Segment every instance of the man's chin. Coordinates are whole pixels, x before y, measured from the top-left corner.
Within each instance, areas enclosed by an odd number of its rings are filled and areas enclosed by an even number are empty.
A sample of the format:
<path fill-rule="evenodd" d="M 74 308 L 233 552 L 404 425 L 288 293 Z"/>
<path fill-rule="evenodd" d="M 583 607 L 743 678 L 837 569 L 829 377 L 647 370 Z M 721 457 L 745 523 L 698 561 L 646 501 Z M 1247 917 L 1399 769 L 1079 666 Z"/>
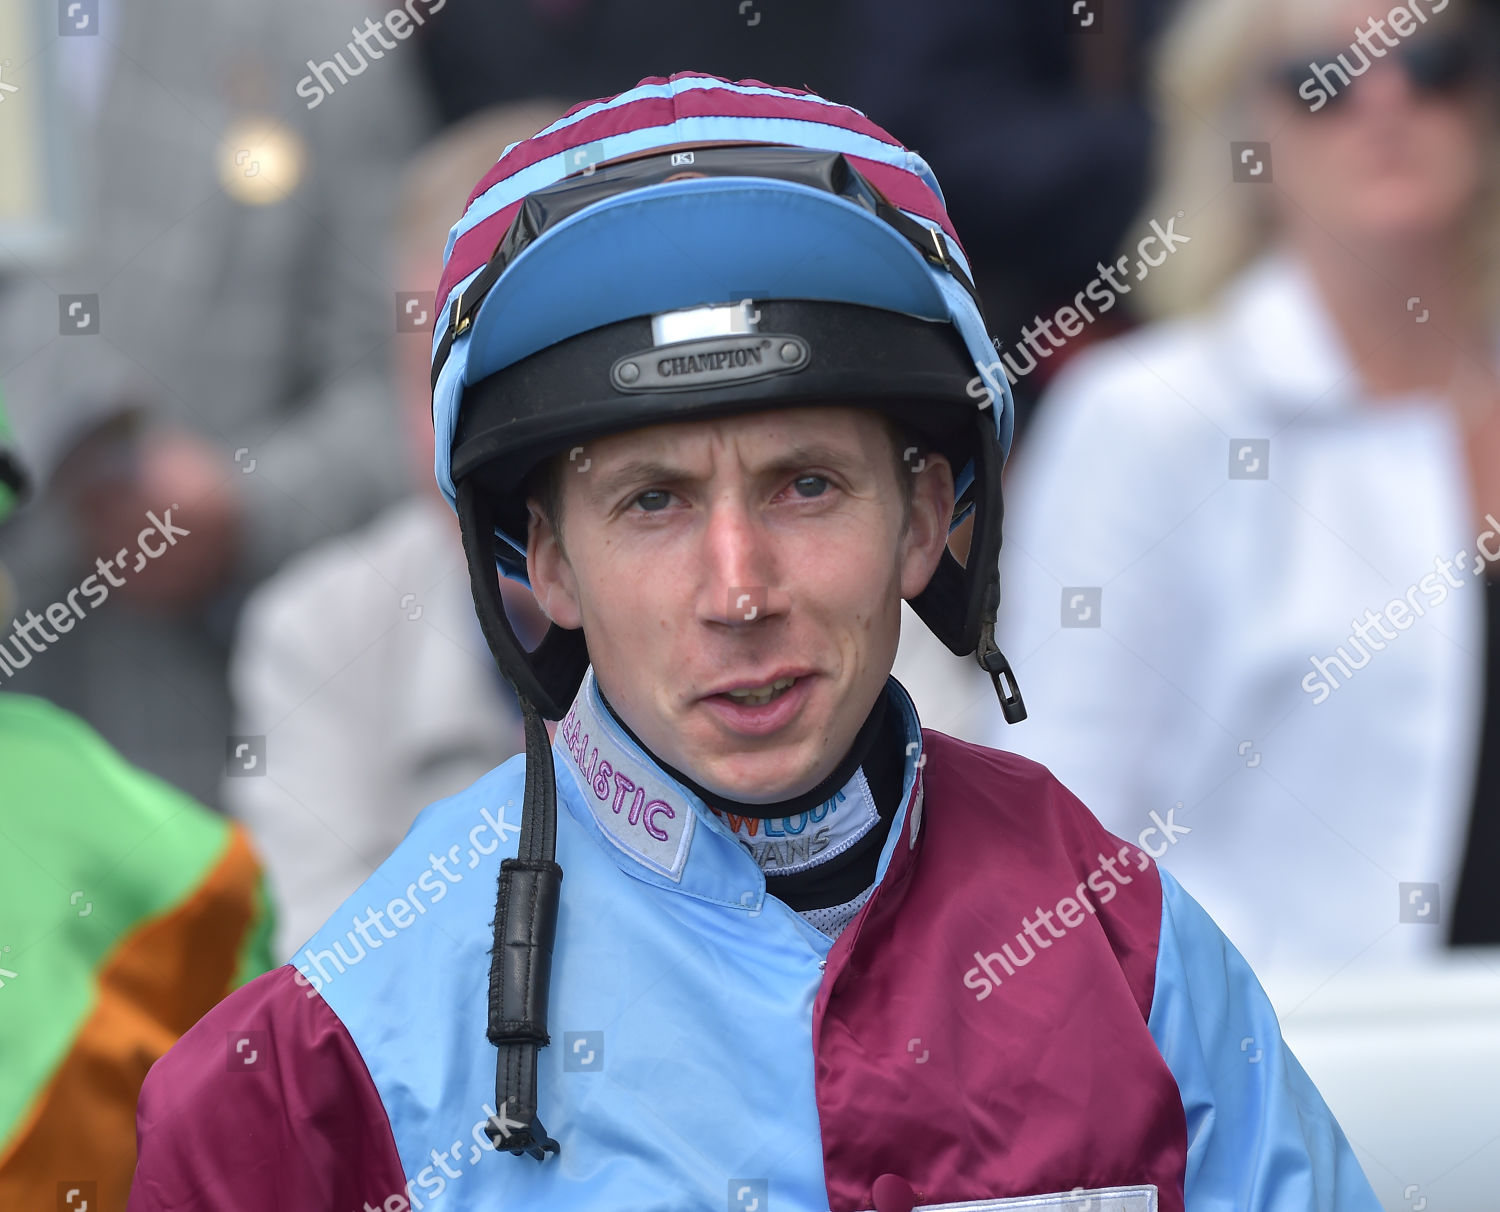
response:
<path fill-rule="evenodd" d="M 773 804 L 803 794 L 827 777 L 827 771 L 818 769 L 828 756 L 817 740 L 826 733 L 826 721 L 808 719 L 807 712 L 774 733 L 762 737 L 748 736 L 725 726 L 714 712 L 693 713 L 684 719 L 678 737 L 688 745 L 677 749 L 678 760 L 667 760 L 703 788 L 718 796 L 750 804 Z"/>
<path fill-rule="evenodd" d="M 805 760 L 796 760 L 793 754 L 785 752 L 764 752 L 727 759 L 721 754 L 701 764 L 697 773 L 685 766 L 680 768 L 708 791 L 724 798 L 750 804 L 774 804 L 803 794 L 822 780 Z"/>

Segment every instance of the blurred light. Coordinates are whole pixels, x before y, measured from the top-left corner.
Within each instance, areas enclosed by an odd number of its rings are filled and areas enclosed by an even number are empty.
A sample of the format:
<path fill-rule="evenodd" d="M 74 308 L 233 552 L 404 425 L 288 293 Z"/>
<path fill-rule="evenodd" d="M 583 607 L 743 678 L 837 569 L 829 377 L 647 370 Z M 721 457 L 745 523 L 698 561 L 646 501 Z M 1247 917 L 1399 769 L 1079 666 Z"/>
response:
<path fill-rule="evenodd" d="M 296 133 L 268 118 L 248 118 L 233 124 L 221 140 L 218 158 L 220 184 L 233 199 L 249 205 L 269 205 L 281 201 L 295 190 L 300 182 L 305 159 L 305 148 L 302 140 Z"/>

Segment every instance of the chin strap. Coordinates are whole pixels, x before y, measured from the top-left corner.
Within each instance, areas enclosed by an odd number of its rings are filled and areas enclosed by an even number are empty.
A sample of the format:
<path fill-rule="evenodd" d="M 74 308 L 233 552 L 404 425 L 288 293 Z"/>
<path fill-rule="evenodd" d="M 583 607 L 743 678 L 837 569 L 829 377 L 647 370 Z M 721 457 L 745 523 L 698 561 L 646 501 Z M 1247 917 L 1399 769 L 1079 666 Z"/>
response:
<path fill-rule="evenodd" d="M 562 870 L 554 860 L 556 833 L 556 789 L 551 747 L 541 715 L 527 698 L 518 696 L 524 719 L 526 746 L 523 812 L 517 857 L 501 861 L 489 985 L 488 1040 L 497 1047 L 496 1094 L 499 1109 L 484 1129 L 496 1149 L 545 1161 L 548 1152 L 560 1153 L 560 1145 L 546 1133 L 538 1117 L 537 1049 L 550 1043 L 546 1025 L 552 954 L 556 931 Z"/>
<path fill-rule="evenodd" d="M 541 712 L 554 709 L 568 677 L 582 678 L 588 657 L 581 639 L 553 627 L 534 654 L 525 652 L 507 618 L 496 575 L 494 524 L 489 503 L 469 479 L 458 484 L 457 506 L 478 621 L 500 669 L 512 686 L 523 717 L 525 740 L 525 781 L 517 857 L 501 861 L 494 921 L 488 993 L 487 1039 L 497 1048 L 496 1073 L 497 1112 L 487 1121 L 486 1134 L 496 1149 L 544 1161 L 548 1152 L 560 1152 L 559 1143 L 547 1134 L 538 1117 L 537 1050 L 550 1042 L 547 1026 L 548 997 L 563 870 L 556 862 L 556 789 L 552 750 Z M 540 677 L 530 658 L 544 670 Z"/>
<path fill-rule="evenodd" d="M 1018 688 L 1013 671 L 1008 661 L 995 643 L 993 620 L 987 620 L 983 626 L 977 652 L 978 663 L 990 675 L 1006 721 L 1010 724 L 1016 724 L 1027 718 L 1027 712 Z"/>
<path fill-rule="evenodd" d="M 1012 668 L 995 641 L 995 622 L 999 599 L 999 580 L 997 572 L 990 580 L 986 588 L 981 620 L 980 634 L 975 656 L 979 664 L 990 676 L 1007 723 L 1015 725 L 1028 717 Z"/>

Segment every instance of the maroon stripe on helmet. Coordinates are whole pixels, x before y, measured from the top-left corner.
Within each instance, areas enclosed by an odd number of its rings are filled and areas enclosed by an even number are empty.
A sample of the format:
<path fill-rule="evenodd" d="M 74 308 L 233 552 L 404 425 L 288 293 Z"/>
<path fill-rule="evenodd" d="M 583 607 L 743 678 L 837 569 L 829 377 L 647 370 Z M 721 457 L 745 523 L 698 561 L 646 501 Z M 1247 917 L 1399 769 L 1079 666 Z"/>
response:
<path fill-rule="evenodd" d="M 940 225 L 950 240 L 958 244 L 958 236 L 944 207 L 935 194 L 920 177 L 906 169 L 848 154 L 847 159 L 895 206 Z"/>
<path fill-rule="evenodd" d="M 908 170 L 850 155 L 850 162 L 896 206 L 939 225 L 949 239 L 962 250 L 962 245 L 946 212 L 926 184 Z M 523 203 L 518 200 L 483 220 L 457 240 L 440 279 L 437 295 L 439 301 L 446 300 L 457 283 L 487 262 L 502 239 Z"/>
<path fill-rule="evenodd" d="M 770 88 L 794 97 L 815 97 L 820 96 L 811 90 L 800 89 L 787 85 L 777 85 L 751 78 L 735 81 L 704 72 L 685 71 L 674 73 L 670 77 L 650 76 L 642 78 L 633 88 L 661 85 L 686 80 L 707 80 L 725 84 L 737 84 L 748 87 Z M 567 117 L 590 106 L 609 102 L 620 94 L 613 94 L 582 101 L 570 107 L 562 116 Z"/>
<path fill-rule="evenodd" d="M 601 110 L 562 129 L 521 142 L 487 172 L 469 198 L 469 203 L 499 181 L 545 158 L 613 135 L 668 124 L 679 118 L 716 116 L 781 118 L 825 124 L 870 137 L 899 150 L 902 145 L 893 136 L 855 110 L 845 106 L 806 99 L 814 94 L 746 80 L 733 82 L 742 86 L 775 88 L 780 95 L 746 95 L 726 89 L 690 89 L 665 97 L 644 98 Z M 685 80 L 708 80 L 723 84 L 732 83 L 722 78 L 694 73 L 677 73 L 668 80 L 657 77 L 646 78 L 633 87 L 654 86 Z M 608 97 L 575 105 L 564 118 L 596 104 L 609 105 L 614 99 Z"/>
<path fill-rule="evenodd" d="M 902 145 L 878 125 L 851 108 L 805 99 L 813 94 L 748 80 L 737 82 L 749 87 L 777 87 L 777 95 L 743 94 L 724 89 L 690 89 L 667 97 L 645 98 L 603 109 L 562 129 L 521 141 L 489 170 L 470 194 L 465 213 L 479 196 L 517 172 L 557 154 L 614 135 L 656 127 L 667 127 L 680 118 L 719 117 L 763 117 L 827 125 L 873 138 L 899 150 Z M 895 205 L 938 224 L 955 244 L 958 237 L 939 199 L 922 179 L 909 169 L 851 155 L 850 160 Z M 440 279 L 437 298 L 445 301 L 457 283 L 488 262 L 521 204 L 517 201 L 479 223 L 456 241 Z M 635 87 L 702 79 L 728 84 L 723 78 L 697 73 L 678 73 L 669 78 L 647 77 Z M 569 115 L 596 104 L 610 105 L 611 97 L 574 106 Z M 806 145 L 816 136 L 810 133 L 797 143 Z M 662 146 L 675 141 L 664 130 Z"/>
<path fill-rule="evenodd" d="M 521 206 L 523 200 L 519 200 L 483 220 L 457 240 L 440 279 L 436 296 L 439 306 L 443 306 L 457 283 L 488 262 Z"/>
<path fill-rule="evenodd" d="M 806 94 L 801 96 L 760 94 L 748 95 L 720 89 L 693 89 L 674 94 L 673 99 L 679 117 L 727 116 L 754 117 L 808 121 L 840 128 L 873 138 L 897 150 L 904 150 L 898 140 L 858 111 L 845 106 L 806 99 Z M 762 87 L 751 81 L 739 81 L 745 87 Z"/>

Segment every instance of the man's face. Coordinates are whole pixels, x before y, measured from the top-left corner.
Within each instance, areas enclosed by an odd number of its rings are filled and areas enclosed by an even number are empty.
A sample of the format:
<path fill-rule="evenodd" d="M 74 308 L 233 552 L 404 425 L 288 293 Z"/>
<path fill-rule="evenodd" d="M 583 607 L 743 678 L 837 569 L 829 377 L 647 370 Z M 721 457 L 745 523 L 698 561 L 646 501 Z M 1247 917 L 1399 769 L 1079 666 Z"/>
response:
<path fill-rule="evenodd" d="M 563 543 L 532 505 L 527 568 L 538 599 L 554 623 L 583 630 L 602 693 L 652 752 L 711 791 L 747 802 L 769 803 L 803 793 L 825 778 L 849 748 L 892 668 L 899 636 L 900 602 L 924 589 L 942 554 L 953 504 L 952 470 L 940 455 L 912 460 L 898 473 L 888 430 L 876 413 L 862 409 L 820 406 L 658 426 L 591 441 L 562 474 Z M 903 499 L 898 474 L 912 475 L 914 493 L 909 522 L 902 530 Z M 758 688 L 748 699 L 727 693 Z"/>

